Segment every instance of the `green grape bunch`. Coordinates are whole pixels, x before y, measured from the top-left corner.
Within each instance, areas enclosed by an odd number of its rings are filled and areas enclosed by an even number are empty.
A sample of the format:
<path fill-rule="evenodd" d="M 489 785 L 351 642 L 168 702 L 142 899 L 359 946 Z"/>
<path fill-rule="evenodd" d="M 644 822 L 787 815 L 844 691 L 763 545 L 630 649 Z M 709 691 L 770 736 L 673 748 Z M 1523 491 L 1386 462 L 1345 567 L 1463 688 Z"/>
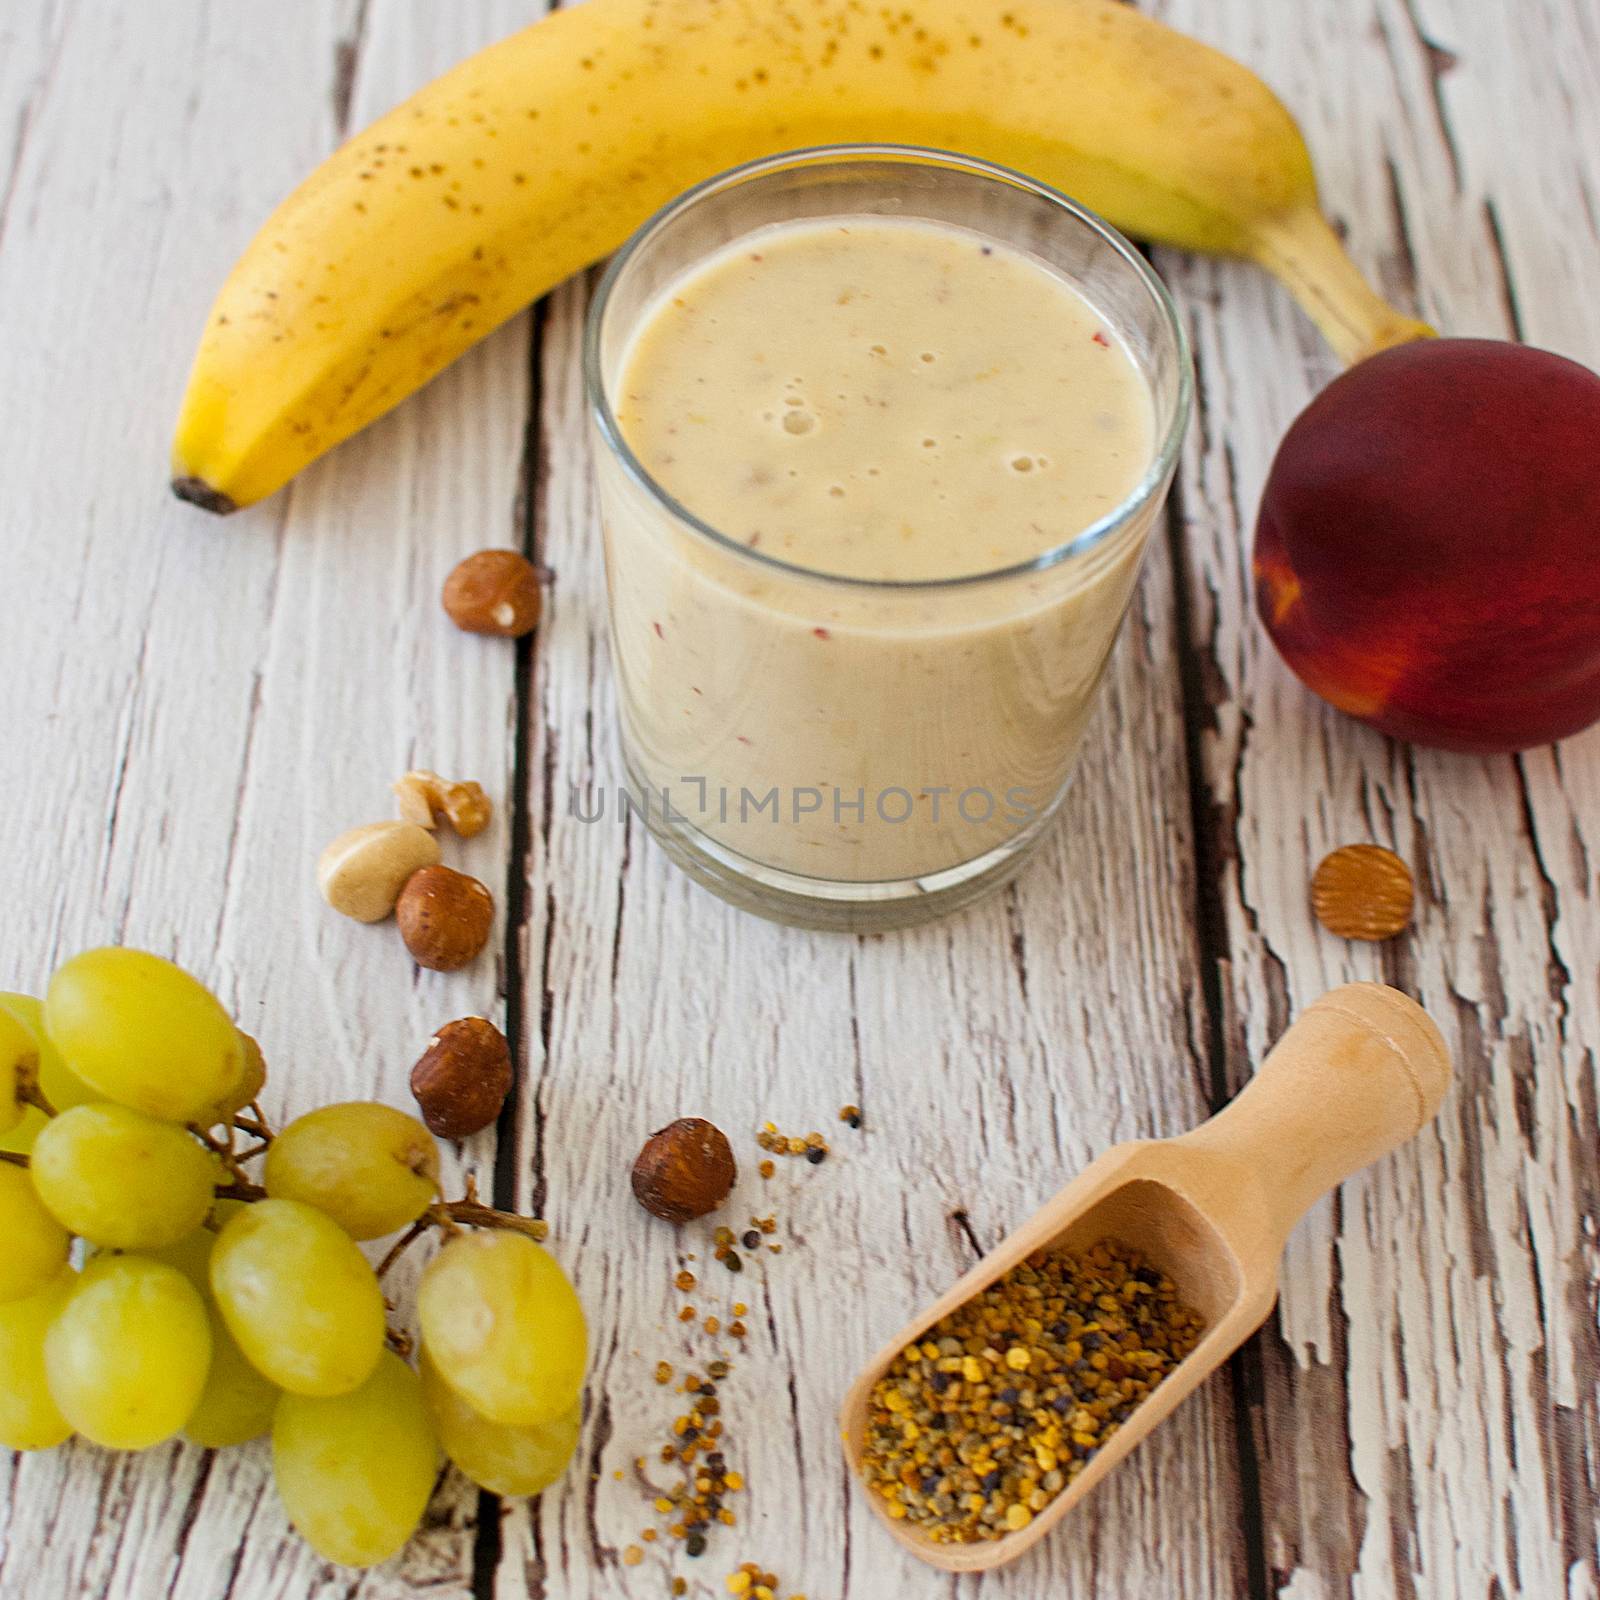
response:
<path fill-rule="evenodd" d="M 201 982 L 159 955 L 111 946 L 72 957 L 53 974 L 42 999 L 0 992 L 0 1444 L 6 1450 L 49 1450 L 76 1435 L 109 1450 L 143 1450 L 179 1436 L 207 1449 L 241 1446 L 270 1435 L 273 1476 L 291 1524 L 326 1560 L 361 1568 L 396 1555 L 422 1521 L 443 1456 L 476 1485 L 502 1495 L 536 1495 L 562 1475 L 576 1452 L 588 1337 L 582 1307 L 563 1269 L 540 1244 L 545 1225 L 480 1204 L 471 1185 L 458 1201 L 441 1198 L 439 1148 L 419 1119 L 377 1102 L 318 1107 L 274 1133 L 259 1105 L 268 1072 L 260 1049 Z M 389 1326 L 382 1276 L 407 1247 L 435 1232 L 447 1237 L 422 1274 L 416 1311 L 424 1346 L 414 1369 L 409 1335 Z M 400 1234 L 375 1269 L 360 1245 Z"/>

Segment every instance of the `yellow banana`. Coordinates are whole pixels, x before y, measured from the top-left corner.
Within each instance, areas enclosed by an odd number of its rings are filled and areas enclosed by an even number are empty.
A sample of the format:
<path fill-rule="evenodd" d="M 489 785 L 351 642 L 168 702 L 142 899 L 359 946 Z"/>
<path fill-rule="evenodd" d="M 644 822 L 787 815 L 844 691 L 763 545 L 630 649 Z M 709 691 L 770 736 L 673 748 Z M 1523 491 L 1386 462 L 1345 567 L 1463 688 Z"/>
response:
<path fill-rule="evenodd" d="M 821 143 L 875 141 L 930 145 L 985 157 L 1042 178 L 1141 238 L 1257 259 L 1285 282 L 1345 360 L 1429 331 L 1384 303 L 1361 278 L 1319 211 L 1310 156 L 1291 116 L 1258 78 L 1230 59 L 1111 0 L 583 0 L 470 58 L 344 145 L 280 206 L 237 264 L 209 317 L 184 399 L 174 450 L 174 489 L 205 508 L 224 512 L 267 496 L 317 457 L 397 404 L 497 325 L 565 277 L 614 249 L 654 209 L 697 180 L 755 156 Z"/>

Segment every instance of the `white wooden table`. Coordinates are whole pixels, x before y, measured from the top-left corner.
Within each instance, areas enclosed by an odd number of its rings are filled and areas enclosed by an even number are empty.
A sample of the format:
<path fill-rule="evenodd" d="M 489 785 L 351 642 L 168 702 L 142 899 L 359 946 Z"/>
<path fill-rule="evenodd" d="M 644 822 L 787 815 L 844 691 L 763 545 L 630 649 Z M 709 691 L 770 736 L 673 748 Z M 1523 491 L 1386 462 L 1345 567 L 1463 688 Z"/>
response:
<path fill-rule="evenodd" d="M 166 951 L 208 979 L 268 1049 L 275 1112 L 371 1095 L 405 1106 L 407 1067 L 437 1023 L 478 1010 L 506 1021 L 520 1060 L 515 1113 L 448 1161 L 549 1222 L 594 1324 L 592 1372 L 579 1465 L 541 1502 L 500 1506 L 445 1476 L 422 1534 L 390 1565 L 356 1577 L 324 1565 L 285 1529 L 262 1444 L 215 1456 L 180 1444 L 125 1458 L 82 1446 L 0 1462 L 0 1595 L 21 1597 L 665 1596 L 674 1571 L 707 1596 L 746 1558 L 817 1600 L 977 1594 L 900 1556 L 846 1487 L 832 1417 L 846 1375 L 898 1322 L 1111 1140 L 1182 1130 L 1237 1087 L 1296 1008 L 1342 979 L 1382 976 L 1419 994 L 1457 1051 L 1459 1082 L 1435 1129 L 1312 1213 L 1290 1247 L 1280 1310 L 1258 1339 L 1036 1556 L 980 1585 L 1012 1600 L 1578 1599 L 1599 1594 L 1596 1286 L 1600 1008 L 1600 733 L 1516 759 L 1461 759 L 1400 748 L 1325 711 L 1287 674 L 1253 618 L 1246 560 L 1253 509 L 1276 439 L 1333 364 L 1284 295 L 1249 267 L 1159 256 L 1195 339 L 1201 400 L 1170 517 L 1121 644 L 1063 827 L 1014 891 L 954 921 L 895 937 L 816 937 L 751 921 L 690 886 L 636 830 L 571 817 L 573 790 L 619 779 L 577 355 L 586 285 L 572 283 L 270 503 L 218 524 L 165 493 L 167 433 L 204 307 L 268 208 L 348 130 L 539 9 L 534 0 L 121 0 L 7 0 L 0 21 L 0 987 L 36 988 L 63 955 L 119 939 Z M 1163 0 L 1157 11 L 1260 69 L 1301 117 L 1354 252 L 1396 299 L 1452 332 L 1519 336 L 1600 366 L 1600 16 L 1591 0 Z M 651 1516 L 626 1466 L 657 1446 L 675 1403 L 651 1372 L 717 1353 L 676 1319 L 674 1234 L 638 1212 L 625 1179 L 644 1133 L 690 1111 L 729 1129 L 744 1169 L 735 1216 L 776 1210 L 785 1250 L 736 1282 L 753 1332 L 725 1387 L 740 1520 L 698 1564 L 655 1544 L 636 1568 L 620 1561 Z M 505 925 L 493 956 L 462 976 L 417 975 L 395 939 L 327 914 L 312 887 L 314 854 L 337 829 L 387 813 L 389 779 L 415 764 L 480 778 L 502 801 L 496 824 L 460 857 L 499 890 Z M 1330 846 L 1370 838 L 1393 846 L 1417 868 L 1421 909 L 1412 935 L 1377 951 L 1322 934 L 1306 911 L 1308 869 Z M 558 572 L 553 613 L 531 649 L 461 636 L 437 610 L 439 580 L 460 555 L 487 544 L 526 546 Z M 837 1158 L 759 1180 L 753 1132 L 763 1119 L 833 1136 Z M 859 1135 L 834 1121 L 844 1101 L 866 1108 Z"/>

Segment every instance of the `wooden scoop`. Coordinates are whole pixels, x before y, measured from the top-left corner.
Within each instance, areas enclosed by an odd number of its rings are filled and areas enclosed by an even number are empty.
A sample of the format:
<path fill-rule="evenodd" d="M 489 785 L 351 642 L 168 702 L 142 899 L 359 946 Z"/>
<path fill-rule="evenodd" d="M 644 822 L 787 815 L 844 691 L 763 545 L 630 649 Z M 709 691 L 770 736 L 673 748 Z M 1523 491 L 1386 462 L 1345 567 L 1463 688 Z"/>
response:
<path fill-rule="evenodd" d="M 1081 1249 L 1110 1236 L 1135 1248 L 1172 1279 L 1182 1300 L 1203 1317 L 1206 1330 L 1195 1348 L 1124 1421 L 1077 1477 L 1024 1528 L 993 1540 L 962 1544 L 934 1542 L 908 1520 L 890 1519 L 882 1496 L 868 1487 L 866 1497 L 894 1538 L 917 1556 L 947 1571 L 981 1571 L 1013 1560 L 1046 1534 L 1261 1325 L 1276 1301 L 1280 1258 L 1289 1233 L 1312 1203 L 1353 1173 L 1410 1139 L 1436 1112 L 1449 1084 L 1452 1066 L 1438 1029 L 1414 1001 L 1391 987 L 1364 983 L 1343 986 L 1318 1000 L 1285 1033 L 1248 1086 L 1212 1119 L 1180 1138 L 1122 1144 L 1106 1152 L 890 1341 L 866 1367 L 843 1402 L 841 1417 L 847 1457 L 859 1477 L 872 1388 L 904 1347 L 1036 1250 Z"/>

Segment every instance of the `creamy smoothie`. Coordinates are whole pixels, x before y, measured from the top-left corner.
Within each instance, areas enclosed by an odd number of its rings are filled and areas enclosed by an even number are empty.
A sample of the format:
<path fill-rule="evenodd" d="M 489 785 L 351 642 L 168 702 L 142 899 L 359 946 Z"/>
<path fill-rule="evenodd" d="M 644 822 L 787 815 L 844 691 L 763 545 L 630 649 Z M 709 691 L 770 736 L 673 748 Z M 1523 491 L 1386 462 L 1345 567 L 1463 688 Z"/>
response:
<path fill-rule="evenodd" d="M 738 242 L 671 287 L 639 329 L 623 369 L 616 409 L 622 433 L 652 477 L 689 510 L 733 539 L 814 572 L 895 581 L 943 579 L 992 571 L 1031 560 L 1072 537 L 1122 503 L 1147 468 L 1153 452 L 1154 411 L 1147 385 L 1104 319 L 1065 279 L 1009 247 L 940 224 L 862 218 L 784 225 Z"/>
<path fill-rule="evenodd" d="M 608 456 L 599 463 L 624 744 L 636 777 L 718 847 L 763 867 L 815 879 L 859 884 L 928 879 L 1035 832 L 1058 802 L 1129 593 L 1156 501 L 1084 553 L 1036 570 L 985 577 L 1034 562 L 1125 505 L 1157 455 L 1155 408 L 1146 376 L 1108 318 L 1052 266 L 982 233 L 930 221 L 846 215 L 768 225 L 724 245 L 663 286 L 638 317 L 611 386 L 617 429 L 665 495 L 728 542 L 707 538 Z"/>

